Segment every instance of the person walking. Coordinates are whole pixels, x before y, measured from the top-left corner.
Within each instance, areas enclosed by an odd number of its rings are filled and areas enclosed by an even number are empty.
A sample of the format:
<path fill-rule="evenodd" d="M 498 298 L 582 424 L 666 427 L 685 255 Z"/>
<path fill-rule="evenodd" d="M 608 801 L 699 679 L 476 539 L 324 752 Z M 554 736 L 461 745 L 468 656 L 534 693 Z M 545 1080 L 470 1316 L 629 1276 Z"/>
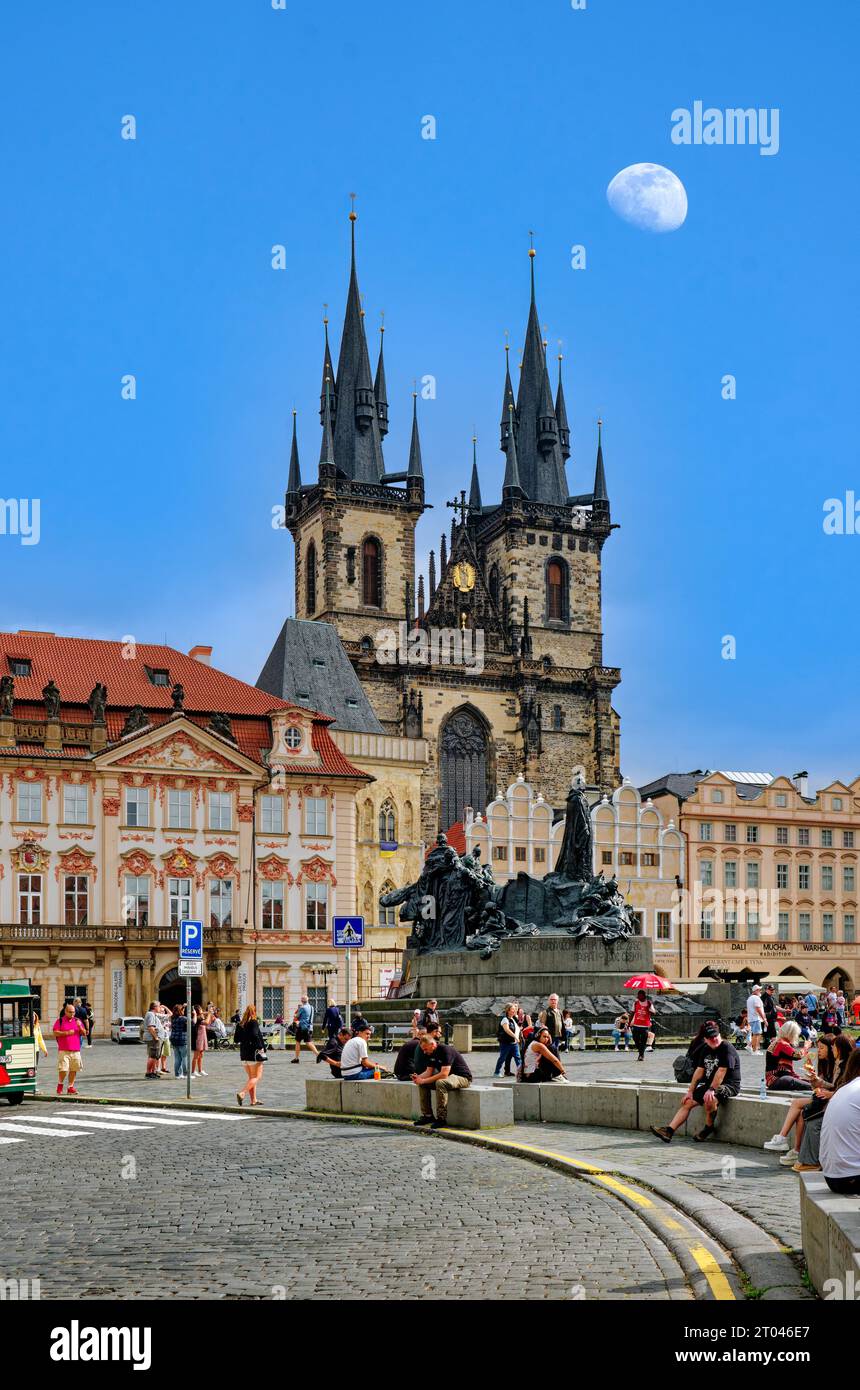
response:
<path fill-rule="evenodd" d="M 236 1095 L 238 1103 L 241 1107 L 247 1094 L 252 1105 L 263 1105 L 262 1101 L 257 1099 L 256 1089 L 263 1072 L 263 1066 L 267 1058 L 265 1043 L 258 1020 L 255 1006 L 251 1004 L 246 1009 L 235 1031 L 235 1039 L 239 1046 L 241 1062 L 245 1070 L 247 1079 L 246 1084 Z"/>
<path fill-rule="evenodd" d="M 174 1008 L 170 1023 L 170 1040 L 174 1061 L 174 1075 L 176 1079 L 187 1076 L 187 1037 L 188 1021 L 185 1015 L 185 1005 L 180 1004 Z"/>
<path fill-rule="evenodd" d="M 565 1008 L 562 1014 L 563 1027 L 564 1033 L 564 1050 L 568 1052 L 572 1050 L 572 1040 L 575 1029 L 575 1023 L 571 1011 Z"/>
<path fill-rule="evenodd" d="M 77 1074 L 81 1067 L 81 1043 L 86 1031 L 85 1026 L 77 1015 L 74 1002 L 66 1002 L 53 1026 L 53 1034 L 58 1046 L 58 1076 L 57 1095 L 62 1095 L 65 1078 L 69 1078 L 67 1093 L 71 1095 L 77 1094 L 76 1081 Z"/>
<path fill-rule="evenodd" d="M 751 1049 L 755 1054 L 759 1051 L 761 1040 L 767 1024 L 767 1018 L 761 996 L 761 988 L 760 984 L 754 984 L 751 988 L 746 1004 L 747 1013 L 751 1037 Z"/>
<path fill-rule="evenodd" d="M 299 1064 L 302 1045 L 307 1045 L 315 1057 L 318 1051 L 313 1041 L 314 1008 L 309 1002 L 308 995 L 302 995 L 295 1017 L 295 1056 L 292 1064 Z"/>
<path fill-rule="evenodd" d="M 425 1070 L 412 1076 L 412 1081 L 419 1086 L 421 1117 L 413 1122 L 415 1126 L 428 1125 L 436 1130 L 447 1126 L 449 1093 L 453 1090 L 468 1088 L 472 1082 L 472 1074 L 465 1060 L 454 1047 L 440 1042 L 438 1034 L 429 1033 L 420 1039 L 418 1045 L 425 1062 Z M 436 1117 L 434 1118 L 432 1106 L 432 1097 L 434 1090 L 436 1095 Z"/>
<path fill-rule="evenodd" d="M 33 1030 L 32 1034 L 36 1050 L 36 1065 L 38 1068 L 39 1056 L 40 1051 L 45 1056 L 49 1055 L 45 1044 L 42 1032 L 38 1013 L 34 1012 L 33 1019 Z M 30 1036 L 28 1025 L 24 1022 L 23 1029 L 23 1036 Z"/>
<path fill-rule="evenodd" d="M 546 1008 L 539 1013 L 539 1022 L 549 1031 L 553 1047 L 557 1052 L 564 1038 L 564 1026 L 562 1013 L 559 1007 L 559 994 L 553 993 L 548 998 Z"/>
<path fill-rule="evenodd" d="M 165 1033 L 157 1001 L 151 1001 L 144 1017 L 142 1033 L 142 1038 L 146 1045 L 147 1055 L 145 1079 L 160 1078 L 160 1062 Z"/>
<path fill-rule="evenodd" d="M 517 1069 L 521 1064 L 519 1045 L 520 1030 L 516 1020 L 516 1007 L 515 1003 L 508 1003 L 500 1019 L 497 1032 L 497 1038 L 499 1046 L 499 1055 L 493 1076 L 501 1076 L 503 1068 L 506 1076 L 511 1074 L 510 1066 L 512 1060 L 516 1062 Z"/>
<path fill-rule="evenodd" d="M 344 1025 L 344 1021 L 338 1005 L 334 1002 L 330 1002 L 327 1006 L 323 1019 L 323 1028 L 326 1032 L 327 1036 L 327 1041 L 330 1042 L 337 1037 L 339 1032 Z"/>
<path fill-rule="evenodd" d="M 208 1049 L 208 1043 L 207 1028 L 209 1020 L 208 1012 L 201 1006 L 192 1015 L 193 1041 L 192 1075 L 204 1076 L 208 1074 L 203 1068 L 203 1055 Z"/>
<path fill-rule="evenodd" d="M 653 1004 L 644 990 L 639 990 L 634 1004 L 631 1028 L 634 1043 L 637 1049 L 639 1062 L 643 1061 L 653 1023 Z"/>

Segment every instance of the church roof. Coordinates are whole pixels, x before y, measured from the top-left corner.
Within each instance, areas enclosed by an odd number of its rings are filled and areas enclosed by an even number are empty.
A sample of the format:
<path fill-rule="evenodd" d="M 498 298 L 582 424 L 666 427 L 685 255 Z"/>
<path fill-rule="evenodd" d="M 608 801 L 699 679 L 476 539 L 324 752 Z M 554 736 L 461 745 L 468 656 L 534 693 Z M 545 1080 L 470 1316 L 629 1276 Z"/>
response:
<path fill-rule="evenodd" d="M 335 385 L 337 408 L 334 423 L 334 458 L 339 472 L 348 479 L 379 484 L 385 471 L 384 466 L 377 408 L 357 276 L 355 253 L 355 215 L 351 213 L 351 261 L 350 276 Z"/>
<path fill-rule="evenodd" d="M 286 619 L 257 681 L 257 688 L 288 701 L 310 706 L 333 718 L 333 727 L 358 732 L 383 733 L 383 729 L 373 710 L 334 627 L 323 621 Z"/>

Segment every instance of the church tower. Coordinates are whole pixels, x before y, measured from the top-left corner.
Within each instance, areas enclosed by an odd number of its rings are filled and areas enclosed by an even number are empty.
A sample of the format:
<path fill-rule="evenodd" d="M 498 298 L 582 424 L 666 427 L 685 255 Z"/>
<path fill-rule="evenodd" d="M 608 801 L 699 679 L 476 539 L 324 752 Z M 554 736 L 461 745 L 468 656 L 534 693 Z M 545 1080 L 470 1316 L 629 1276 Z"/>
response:
<path fill-rule="evenodd" d="M 384 732 L 427 739 L 430 757 L 422 784 L 421 829 L 425 842 L 463 820 L 467 806 L 481 814 L 497 793 L 522 776 L 561 812 L 575 769 L 591 787 L 607 793 L 620 783 L 620 723 L 610 701 L 621 671 L 603 664 L 601 569 L 603 546 L 613 530 L 599 422 L 594 469 L 572 462 L 571 432 L 559 360 L 554 394 L 536 302 L 534 248 L 530 249 L 530 299 L 518 386 L 514 393 L 507 347 L 500 426 L 505 472 L 500 499 L 484 501 L 474 438 L 468 488 L 449 501 L 451 525 L 431 552 L 427 579 L 415 577 L 415 527 L 425 509 L 424 476 L 415 397 L 408 462 L 402 471 L 387 472 L 382 454 L 389 416 L 381 335 L 377 372 L 372 376 L 357 278 L 353 211 L 350 279 L 337 370 L 333 366 L 326 327 L 320 406 L 322 441 L 316 482 L 302 485 L 294 430 L 286 500 L 286 522 L 295 542 L 296 617 L 322 620 L 334 626 Z M 384 662 L 375 648 L 378 632 L 404 624 L 417 645 Z M 455 639 L 433 653 L 432 641 L 441 632 Z M 568 486 L 567 466 L 589 479 Z"/>

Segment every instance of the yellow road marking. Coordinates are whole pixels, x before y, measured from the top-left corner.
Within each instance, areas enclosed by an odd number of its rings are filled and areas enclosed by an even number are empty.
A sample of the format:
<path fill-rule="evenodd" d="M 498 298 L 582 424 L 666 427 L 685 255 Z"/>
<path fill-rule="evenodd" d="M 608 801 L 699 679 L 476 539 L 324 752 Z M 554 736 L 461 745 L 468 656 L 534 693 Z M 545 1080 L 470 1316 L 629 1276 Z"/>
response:
<path fill-rule="evenodd" d="M 701 1269 L 710 1287 L 715 1299 L 719 1301 L 735 1301 L 735 1296 L 728 1281 L 711 1252 L 701 1245 L 689 1245 L 689 1251 Z"/>

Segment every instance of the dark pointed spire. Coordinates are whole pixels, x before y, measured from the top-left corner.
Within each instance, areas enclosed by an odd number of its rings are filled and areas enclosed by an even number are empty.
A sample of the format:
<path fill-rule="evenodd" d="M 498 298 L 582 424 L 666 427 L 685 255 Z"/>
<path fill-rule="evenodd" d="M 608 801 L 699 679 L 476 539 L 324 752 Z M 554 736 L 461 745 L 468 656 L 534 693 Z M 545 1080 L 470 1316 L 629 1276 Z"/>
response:
<path fill-rule="evenodd" d="M 602 449 L 602 419 L 598 419 L 598 443 L 593 497 L 594 501 L 607 503 L 609 502 L 606 480 Z"/>
<path fill-rule="evenodd" d="M 383 314 L 380 329 L 380 341 L 378 361 L 374 385 L 374 393 L 376 402 L 380 436 L 384 438 L 388 432 L 388 411 L 387 390 L 384 363 L 384 352 L 383 348 L 385 327 Z"/>
<path fill-rule="evenodd" d="M 503 485 L 503 497 L 523 497 L 524 494 L 520 479 L 515 431 L 513 427 L 513 402 L 509 406 L 509 414 L 510 426 L 508 435 L 507 454 L 507 459 Z"/>
<path fill-rule="evenodd" d="M 513 391 L 509 368 L 509 345 L 506 332 L 505 353 L 505 380 L 503 396 L 503 403 L 500 422 L 500 447 L 504 453 L 507 448 L 507 444 L 509 425 L 509 415 L 508 406 L 513 400 Z"/>
<path fill-rule="evenodd" d="M 292 438 L 288 478 L 286 493 L 288 497 L 297 497 L 300 492 L 302 484 L 301 480 L 297 440 L 296 411 L 293 409 Z"/>
<path fill-rule="evenodd" d="M 334 423 L 334 449 L 338 470 L 343 476 L 360 481 L 378 483 L 384 472 L 381 439 L 357 276 L 355 250 L 355 228 L 356 216 L 354 209 L 350 212 L 351 238 L 351 257 L 350 276 L 337 371 L 333 392 L 338 406 Z"/>
<path fill-rule="evenodd" d="M 331 399 L 332 393 L 331 382 L 327 379 L 324 385 L 324 407 L 323 430 L 319 463 L 321 468 L 326 465 L 333 470 L 335 469 L 335 460 L 334 445 L 331 416 Z"/>
<path fill-rule="evenodd" d="M 417 418 L 417 393 L 413 391 L 413 414 L 412 431 L 407 474 L 411 477 L 418 477 L 423 478 L 423 471 L 419 432 Z"/>
<path fill-rule="evenodd" d="M 562 365 L 563 355 L 559 351 L 558 358 L 558 382 L 555 405 L 555 414 L 557 420 L 560 446 L 563 459 L 567 460 L 570 456 L 570 433 L 562 380 Z"/>
<path fill-rule="evenodd" d="M 440 580 L 444 577 L 447 567 L 447 542 L 445 534 L 442 532 L 440 544 Z"/>
<path fill-rule="evenodd" d="M 428 574 L 428 603 L 432 602 L 436 588 L 436 577 L 435 554 L 432 548 L 429 553 Z"/>
<path fill-rule="evenodd" d="M 535 251 L 533 245 L 529 248 L 530 268 L 530 304 L 516 408 L 518 458 L 521 484 L 526 496 L 533 500 L 558 504 L 566 502 L 568 494 L 554 408 L 546 363 L 546 357 L 536 304 L 534 270 Z"/>
<path fill-rule="evenodd" d="M 425 595 L 424 578 L 421 574 L 418 579 L 418 618 L 423 620 L 425 613 Z"/>
<path fill-rule="evenodd" d="M 326 379 L 332 384 L 335 380 L 335 374 L 332 361 L 328 336 L 328 324 L 327 305 L 325 305 L 324 324 L 325 343 L 324 350 L 324 361 L 320 397 L 320 425 L 324 425 L 325 393 Z M 336 401 L 333 384 L 331 391 L 332 397 L 330 407 L 333 421 L 336 414 Z"/>
<path fill-rule="evenodd" d="M 469 501 L 470 514 L 473 517 L 481 512 L 482 508 L 482 503 L 476 455 L 476 436 L 473 436 L 473 455 Z"/>

